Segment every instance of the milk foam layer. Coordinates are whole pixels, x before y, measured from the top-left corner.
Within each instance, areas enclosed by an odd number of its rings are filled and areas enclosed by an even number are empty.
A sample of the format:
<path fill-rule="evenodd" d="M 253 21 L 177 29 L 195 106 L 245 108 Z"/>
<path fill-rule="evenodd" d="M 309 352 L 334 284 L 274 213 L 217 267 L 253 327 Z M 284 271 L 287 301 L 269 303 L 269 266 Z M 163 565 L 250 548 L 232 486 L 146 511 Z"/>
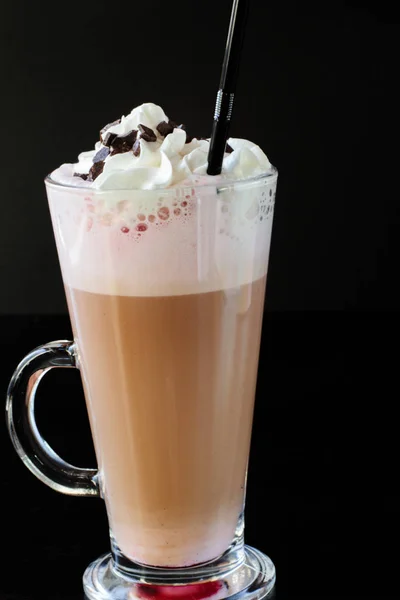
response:
<path fill-rule="evenodd" d="M 160 191 L 122 191 L 104 192 L 79 188 L 74 189 L 48 184 L 49 202 L 64 281 L 68 286 L 94 293 L 127 296 L 164 296 L 190 294 L 233 289 L 263 277 L 267 268 L 277 175 L 273 173 L 253 183 L 228 186 L 223 190 L 213 186 L 197 187 L 184 187 Z M 244 308 L 247 300 L 243 298 Z"/>
<path fill-rule="evenodd" d="M 166 188 L 185 182 L 189 185 L 199 183 L 199 178 L 206 177 L 210 183 L 216 178 L 206 176 L 209 141 L 195 138 L 188 144 L 185 130 L 176 128 L 166 138 L 156 129 L 160 123 L 170 121 L 160 106 L 150 103 L 146 103 L 137 107 L 128 115 L 121 118 L 120 123 L 111 126 L 106 130 L 106 134 L 124 135 L 137 130 L 140 125 L 148 126 L 156 136 L 156 141 L 140 140 L 140 152 L 137 157 L 132 150 L 115 154 L 110 153 L 105 159 L 102 173 L 92 181 L 85 181 L 79 177 L 74 177 L 75 173 L 88 176 L 95 156 L 101 148 L 107 152 L 106 146 L 100 141 L 96 143 L 94 150 L 81 153 L 78 158 L 78 162 L 74 164 L 65 164 L 52 173 L 52 178 L 60 183 L 103 190 L 130 189 L 159 189 Z M 222 167 L 221 179 L 241 179 L 256 176 L 271 169 L 271 165 L 267 157 L 258 145 L 246 140 L 230 138 L 228 142 L 231 152 L 225 154 Z"/>

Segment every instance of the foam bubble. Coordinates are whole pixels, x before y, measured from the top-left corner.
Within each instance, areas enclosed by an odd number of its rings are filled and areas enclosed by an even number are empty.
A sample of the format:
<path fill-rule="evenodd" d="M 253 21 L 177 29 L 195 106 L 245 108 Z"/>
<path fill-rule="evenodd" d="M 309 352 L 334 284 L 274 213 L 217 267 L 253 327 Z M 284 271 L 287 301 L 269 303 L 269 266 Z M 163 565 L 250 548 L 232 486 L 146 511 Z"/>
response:
<path fill-rule="evenodd" d="M 177 188 L 162 195 L 155 191 L 117 191 L 102 193 L 95 190 L 65 188 L 48 184 L 49 202 L 64 281 L 66 285 L 90 292 L 131 296 L 154 296 L 192 294 L 234 288 L 253 281 L 265 275 L 267 270 L 276 182 L 276 176 L 270 176 L 250 188 L 234 186 L 221 191 L 212 186 L 189 189 Z"/>

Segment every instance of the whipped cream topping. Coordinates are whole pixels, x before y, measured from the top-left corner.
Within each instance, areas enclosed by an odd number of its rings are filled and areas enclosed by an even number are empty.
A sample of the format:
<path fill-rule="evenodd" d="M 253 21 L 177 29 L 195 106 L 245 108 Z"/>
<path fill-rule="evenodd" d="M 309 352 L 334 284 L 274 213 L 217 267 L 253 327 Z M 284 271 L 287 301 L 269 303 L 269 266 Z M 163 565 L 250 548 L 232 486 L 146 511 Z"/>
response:
<path fill-rule="evenodd" d="M 135 189 L 153 189 L 166 188 L 185 183 L 194 184 L 209 178 L 215 181 L 215 177 L 207 176 L 209 140 L 194 138 L 190 139 L 182 126 L 178 126 L 168 119 L 161 107 L 151 103 L 146 103 L 133 109 L 131 113 L 103 129 L 93 151 L 80 153 L 77 163 L 64 165 L 52 173 L 53 179 L 62 183 L 102 190 Z M 241 179 L 255 176 L 271 169 L 271 163 L 258 145 L 246 140 L 229 138 L 220 177 L 224 179 Z"/>

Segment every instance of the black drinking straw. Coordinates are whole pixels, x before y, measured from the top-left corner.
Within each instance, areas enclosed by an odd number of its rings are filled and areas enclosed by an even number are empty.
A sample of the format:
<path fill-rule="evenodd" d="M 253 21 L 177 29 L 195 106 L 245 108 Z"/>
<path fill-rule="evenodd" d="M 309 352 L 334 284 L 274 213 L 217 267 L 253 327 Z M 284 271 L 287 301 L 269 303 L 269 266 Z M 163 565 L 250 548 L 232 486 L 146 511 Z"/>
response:
<path fill-rule="evenodd" d="M 239 68 L 240 59 L 242 50 L 249 5 L 249 0 L 233 0 L 232 10 L 219 88 L 217 95 L 212 132 L 208 157 L 208 166 L 207 173 L 210 175 L 219 175 L 221 172 L 232 113 Z"/>

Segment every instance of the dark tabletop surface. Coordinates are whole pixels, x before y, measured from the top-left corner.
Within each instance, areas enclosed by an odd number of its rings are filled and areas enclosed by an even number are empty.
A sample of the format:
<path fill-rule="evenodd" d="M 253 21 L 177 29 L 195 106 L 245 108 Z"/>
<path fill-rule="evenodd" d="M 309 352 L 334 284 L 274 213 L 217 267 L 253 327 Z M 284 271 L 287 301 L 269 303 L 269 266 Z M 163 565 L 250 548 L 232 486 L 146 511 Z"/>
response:
<path fill-rule="evenodd" d="M 277 568 L 276 599 L 283 600 L 302 598 L 398 598 L 399 530 L 400 495 L 397 490 L 399 442 L 397 417 L 400 319 L 397 313 L 339 313 L 267 313 L 264 324 L 249 475 L 246 514 L 246 541 L 270 555 Z M 109 548 L 106 515 L 102 500 L 62 496 L 43 485 L 30 474 L 15 454 L 3 423 L 0 432 L 2 467 L 2 553 L 0 587 L 0 600 L 74 600 L 83 598 L 81 576 L 88 563 Z M 67 460 L 80 466 L 96 465 L 94 456 L 78 373 L 70 370 L 58 370 L 47 375 L 39 388 L 37 406 L 39 427 L 53 448 Z M 71 337 L 67 316 L 16 317 L 4 315 L 1 319 L 2 366 L 0 375 L 3 397 L 13 369 L 26 352 L 43 342 Z"/>

